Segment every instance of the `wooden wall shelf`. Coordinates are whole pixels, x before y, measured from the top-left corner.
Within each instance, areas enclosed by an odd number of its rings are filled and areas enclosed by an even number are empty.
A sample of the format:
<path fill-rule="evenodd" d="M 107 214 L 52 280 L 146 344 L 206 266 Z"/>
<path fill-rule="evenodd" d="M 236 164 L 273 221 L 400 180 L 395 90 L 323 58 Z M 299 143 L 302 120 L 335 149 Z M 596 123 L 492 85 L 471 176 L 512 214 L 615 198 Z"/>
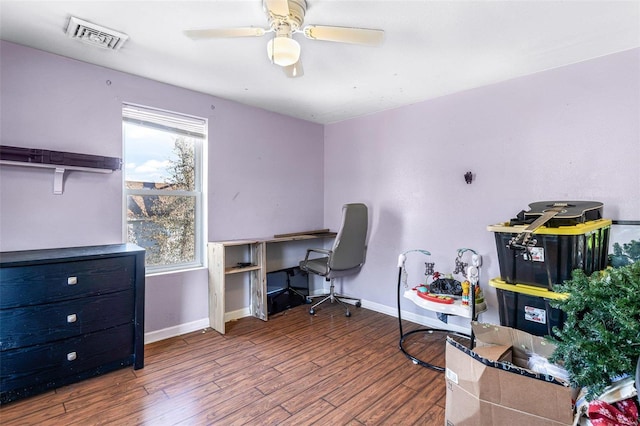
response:
<path fill-rule="evenodd" d="M 121 169 L 122 161 L 120 158 L 99 156 L 95 155 L 27 148 L 16 147 L 0 145 L 0 165 L 10 166 L 52 169 L 54 171 L 53 190 L 54 194 L 59 195 L 63 193 L 64 187 L 64 176 L 66 171 L 76 171 L 96 173 L 111 173 L 115 170 Z"/>

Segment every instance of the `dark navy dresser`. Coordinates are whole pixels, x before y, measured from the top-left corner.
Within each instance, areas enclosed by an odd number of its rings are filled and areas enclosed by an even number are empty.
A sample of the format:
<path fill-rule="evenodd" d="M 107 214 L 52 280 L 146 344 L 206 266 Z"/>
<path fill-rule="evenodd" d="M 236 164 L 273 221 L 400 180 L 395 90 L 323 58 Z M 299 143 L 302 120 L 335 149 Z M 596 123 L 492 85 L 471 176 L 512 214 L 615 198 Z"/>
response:
<path fill-rule="evenodd" d="M 98 246 L 10 252 L 0 252 L 0 403 L 4 403 L 128 366 L 139 369 L 144 367 L 144 296 L 145 288 L 144 249 L 132 244 Z"/>

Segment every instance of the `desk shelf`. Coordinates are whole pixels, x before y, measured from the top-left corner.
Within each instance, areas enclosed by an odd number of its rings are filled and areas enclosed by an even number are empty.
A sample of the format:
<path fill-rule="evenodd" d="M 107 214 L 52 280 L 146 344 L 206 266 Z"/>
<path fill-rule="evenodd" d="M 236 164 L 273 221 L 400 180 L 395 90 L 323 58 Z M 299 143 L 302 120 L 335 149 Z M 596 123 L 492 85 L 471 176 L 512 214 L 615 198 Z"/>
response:
<path fill-rule="evenodd" d="M 228 275 L 242 273 L 258 270 L 259 270 L 263 267 L 259 265 L 250 265 L 252 266 L 242 267 L 236 267 L 234 266 L 225 268 L 225 274 Z"/>
<path fill-rule="evenodd" d="M 266 266 L 265 245 L 263 241 L 251 240 L 238 240 L 223 242 L 208 242 L 207 250 L 209 266 L 209 314 L 210 326 L 221 334 L 225 334 L 225 300 L 227 276 L 248 273 L 249 277 L 251 296 L 251 315 L 262 320 L 267 321 L 266 296 Z M 239 262 L 251 262 L 250 266 L 239 267 L 235 265 Z"/>

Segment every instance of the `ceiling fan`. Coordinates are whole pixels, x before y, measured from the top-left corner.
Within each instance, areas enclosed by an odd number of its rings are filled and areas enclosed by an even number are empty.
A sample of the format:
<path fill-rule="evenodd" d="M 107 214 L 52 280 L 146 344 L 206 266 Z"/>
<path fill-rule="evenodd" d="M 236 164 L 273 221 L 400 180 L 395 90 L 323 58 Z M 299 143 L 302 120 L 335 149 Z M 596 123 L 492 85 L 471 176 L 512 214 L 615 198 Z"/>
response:
<path fill-rule="evenodd" d="M 192 30 L 184 30 L 185 35 L 195 40 L 213 38 L 246 37 L 258 37 L 263 36 L 267 33 L 274 33 L 273 37 L 267 44 L 267 53 L 271 62 L 282 67 L 287 77 L 299 77 L 303 75 L 302 64 L 300 58 L 300 46 L 292 35 L 296 33 L 303 33 L 305 37 L 309 39 L 375 46 L 381 44 L 384 36 L 384 30 L 347 27 L 312 25 L 308 25 L 301 29 L 307 7 L 306 0 L 263 0 L 263 8 L 267 16 L 269 28 L 247 27 Z"/>

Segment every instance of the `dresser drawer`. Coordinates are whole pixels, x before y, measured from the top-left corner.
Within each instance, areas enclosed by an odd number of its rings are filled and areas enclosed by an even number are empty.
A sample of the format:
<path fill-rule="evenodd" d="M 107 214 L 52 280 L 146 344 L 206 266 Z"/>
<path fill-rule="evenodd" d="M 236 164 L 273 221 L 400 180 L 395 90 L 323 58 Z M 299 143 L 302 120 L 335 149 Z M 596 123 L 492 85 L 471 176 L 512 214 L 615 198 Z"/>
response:
<path fill-rule="evenodd" d="M 124 324 L 133 324 L 134 318 L 134 291 L 130 289 L 125 291 L 49 304 L 0 310 L 0 351 L 60 340 L 81 335 Z"/>
<path fill-rule="evenodd" d="M 55 387 L 94 375 L 100 374 L 118 366 L 132 365 L 134 356 L 132 349 L 134 338 L 134 325 L 125 325 L 108 329 L 103 331 L 44 345 L 39 345 L 21 349 L 15 349 L 2 352 L 2 362 L 0 366 L 0 388 L 2 393 L 0 401 L 4 402 L 14 399 L 13 395 L 17 392 L 29 393 L 33 389 L 43 390 L 49 387 Z"/>
<path fill-rule="evenodd" d="M 7 267 L 0 269 L 0 308 L 6 308 L 47 303 L 75 298 L 109 293 L 133 288 L 135 277 L 135 258 L 130 256 L 85 260 L 62 263 L 55 263 L 26 266 Z"/>

